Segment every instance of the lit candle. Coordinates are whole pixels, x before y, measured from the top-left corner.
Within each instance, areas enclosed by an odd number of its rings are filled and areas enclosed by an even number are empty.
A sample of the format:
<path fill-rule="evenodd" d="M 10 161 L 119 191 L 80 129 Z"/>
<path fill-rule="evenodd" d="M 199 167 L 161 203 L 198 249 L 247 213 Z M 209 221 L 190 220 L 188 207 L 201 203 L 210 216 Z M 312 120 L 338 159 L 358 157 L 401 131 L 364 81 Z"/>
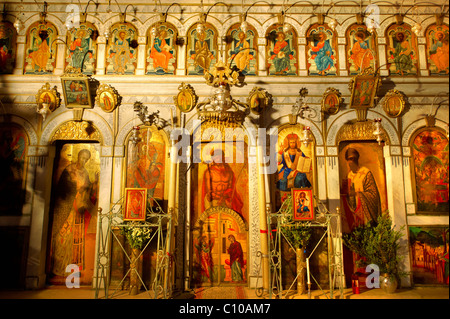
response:
<path fill-rule="evenodd" d="M 307 274 L 307 284 L 308 284 L 312 283 L 310 281 L 310 273 L 309 262 L 309 258 L 310 257 L 306 258 L 306 262 Z"/>

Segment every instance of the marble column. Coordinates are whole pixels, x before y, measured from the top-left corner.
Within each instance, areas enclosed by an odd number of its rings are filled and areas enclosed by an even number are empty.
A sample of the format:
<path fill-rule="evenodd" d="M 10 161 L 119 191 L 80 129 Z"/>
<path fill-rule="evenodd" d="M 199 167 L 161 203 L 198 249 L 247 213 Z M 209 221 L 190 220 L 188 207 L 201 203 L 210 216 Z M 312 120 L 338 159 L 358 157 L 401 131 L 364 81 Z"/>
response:
<path fill-rule="evenodd" d="M 16 45 L 17 43 L 16 54 L 15 67 L 13 73 L 14 74 L 18 75 L 22 75 L 24 72 L 25 51 L 26 41 L 26 36 L 22 35 L 21 35 L 17 37 Z"/>
<path fill-rule="evenodd" d="M 412 215 L 416 214 L 416 206 L 414 198 L 413 190 L 412 173 L 410 166 L 411 164 L 411 147 L 403 147 L 403 166 L 405 171 L 404 178 L 405 201 L 406 209 L 406 215 Z"/>
<path fill-rule="evenodd" d="M 392 146 L 386 145 L 383 150 L 385 159 L 386 175 L 386 185 L 388 208 L 390 217 L 391 217 L 394 229 L 402 232 L 403 236 L 400 242 L 398 255 L 404 256 L 400 265 L 399 264 L 400 269 L 407 272 L 411 271 L 410 258 L 410 254 L 408 242 L 408 233 L 406 211 L 405 199 L 403 158 L 401 152 L 401 146 Z M 401 286 L 404 287 L 411 287 L 411 277 L 402 277 Z"/>
<path fill-rule="evenodd" d="M 184 37 L 178 36 L 179 41 L 183 41 L 183 45 L 176 46 L 178 47 L 177 55 L 178 53 L 177 60 L 177 64 L 176 75 L 185 75 L 186 73 L 186 64 L 187 44 L 187 38 L 185 35 Z"/>
<path fill-rule="evenodd" d="M 113 161 L 113 146 L 101 146 L 100 155 L 100 170 L 99 183 L 98 206 L 101 210 L 101 214 L 105 214 L 109 212 L 110 207 L 112 191 Z M 106 237 L 109 236 L 107 229 L 107 225 L 103 225 L 102 233 L 98 227 L 99 225 L 97 222 L 96 236 L 97 236 L 96 240 L 95 253 L 94 270 L 98 268 L 97 267 L 97 257 L 100 251 L 101 247 L 99 247 L 99 240 L 106 242 Z M 97 275 L 96 271 L 94 271 L 92 287 L 96 288 L 97 279 Z M 102 281 L 98 281 L 100 283 L 103 285 L 105 283 Z M 103 238 L 99 238 L 97 237 L 103 235 Z M 101 217 L 97 215 L 97 219 Z"/>
<path fill-rule="evenodd" d="M 135 73 L 135 75 L 144 75 L 146 70 L 145 71 L 146 63 L 146 37 L 144 36 L 139 36 L 138 39 L 138 44 L 139 44 L 138 48 L 137 61 L 137 65 Z"/>
<path fill-rule="evenodd" d="M 53 73 L 56 75 L 60 75 L 64 73 L 65 67 L 65 58 L 66 48 L 67 50 L 66 44 L 59 41 L 56 42 L 57 46 L 56 65 L 55 69 Z"/>
<path fill-rule="evenodd" d="M 426 49 L 426 38 L 424 37 L 418 37 L 418 65 L 419 69 L 418 71 L 418 75 L 423 76 L 429 76 L 430 72 L 428 68 L 427 58 Z"/>
<path fill-rule="evenodd" d="M 31 220 L 27 262 L 26 279 L 25 283 L 27 289 L 37 289 L 44 288 L 46 283 L 46 275 L 45 270 L 47 251 L 47 238 L 49 230 L 49 211 L 51 192 L 51 187 L 47 187 L 52 184 L 52 176 L 55 153 L 55 148 L 50 146 L 39 146 L 35 156 L 30 158 L 30 169 L 35 171 L 35 180 L 32 203 L 33 202 L 31 214 L 32 216 Z"/>
<path fill-rule="evenodd" d="M 96 71 L 96 75 L 104 75 L 105 73 L 105 69 L 106 49 L 106 45 L 107 39 L 103 36 L 99 36 L 97 40 L 97 60 Z"/>
<path fill-rule="evenodd" d="M 264 76 L 268 75 L 268 71 L 270 71 L 266 69 L 267 62 L 266 61 L 266 50 L 267 40 L 264 38 L 258 38 L 258 75 L 260 76 Z"/>
<path fill-rule="evenodd" d="M 340 76 L 348 76 L 347 64 L 346 53 L 346 38 L 344 37 L 339 37 L 338 40 L 338 54 L 339 60 L 338 64 L 337 71 Z"/>
<path fill-rule="evenodd" d="M 386 64 L 387 64 L 386 55 L 386 38 L 384 37 L 378 37 L 378 56 L 380 71 L 380 75 L 383 76 L 387 76 L 389 75 L 389 71 Z"/>
<path fill-rule="evenodd" d="M 299 76 L 306 76 L 308 75 L 307 64 L 307 58 L 306 47 L 307 45 L 306 38 L 302 37 L 298 38 L 298 52 L 299 66 L 299 70 L 298 72 Z"/>
<path fill-rule="evenodd" d="M 326 177 L 325 181 L 328 201 L 328 209 L 331 213 L 335 213 L 340 206 L 340 184 L 339 167 L 338 148 L 333 146 L 334 147 L 326 147 L 326 155 L 323 159 L 326 170 Z M 343 244 L 341 240 L 342 232 L 342 226 L 341 229 L 341 233 L 337 233 L 336 225 L 332 224 L 333 232 L 339 237 L 332 238 L 333 244 L 336 250 L 335 253 L 337 254 L 336 259 L 340 258 L 340 260 L 336 260 L 334 261 L 336 265 L 343 265 L 344 263 L 342 252 L 343 250 Z M 345 286 L 345 276 L 343 272 L 341 277 L 339 277 L 340 271 L 337 271 L 336 277 L 336 282 L 342 282 Z M 342 223 L 342 217 L 341 219 L 341 225 Z M 320 185 L 320 178 L 319 183 Z"/>

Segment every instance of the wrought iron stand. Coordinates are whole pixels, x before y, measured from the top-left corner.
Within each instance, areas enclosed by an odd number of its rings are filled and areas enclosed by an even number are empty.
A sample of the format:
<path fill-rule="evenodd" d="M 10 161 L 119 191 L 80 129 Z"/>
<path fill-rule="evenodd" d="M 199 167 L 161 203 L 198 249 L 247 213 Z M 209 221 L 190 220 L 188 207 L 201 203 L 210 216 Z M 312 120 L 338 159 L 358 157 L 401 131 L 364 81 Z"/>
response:
<path fill-rule="evenodd" d="M 343 298 L 344 281 L 341 226 L 341 218 L 338 208 L 336 213 L 330 213 L 324 204 L 315 197 L 319 212 L 314 222 L 307 223 L 309 227 L 314 227 L 325 228 L 324 233 L 311 252 L 306 258 L 307 273 L 311 276 L 307 278 L 308 298 L 311 298 L 311 277 L 325 296 L 330 299 L 334 299 L 334 292 L 338 289 L 340 293 L 339 297 Z M 287 291 L 283 294 L 282 280 L 281 245 L 282 235 L 292 249 L 296 251 L 291 243 L 282 232 L 282 228 L 296 226 L 297 222 L 289 222 L 286 217 L 292 214 L 292 199 L 290 194 L 283 203 L 279 211 L 275 213 L 267 214 L 269 235 L 268 238 L 270 270 L 269 298 L 286 298 L 290 290 L 297 279 L 298 273 Z M 329 297 L 311 273 L 309 261 L 314 252 L 325 237 L 327 238 L 329 281 Z"/>
<path fill-rule="evenodd" d="M 119 201 L 114 204 L 110 211 L 105 214 L 101 214 L 101 209 L 99 209 L 98 220 L 98 230 L 97 243 L 98 251 L 96 264 L 95 299 L 100 298 L 99 293 L 103 289 L 105 299 L 114 297 L 117 291 L 131 271 L 135 271 L 139 280 L 149 296 L 152 290 L 155 299 L 160 298 L 168 299 L 170 295 L 171 286 L 168 281 L 170 270 L 171 272 L 170 248 L 169 244 L 172 224 L 172 218 L 170 214 L 165 214 L 155 199 L 151 201 L 156 205 L 147 208 L 147 213 L 146 222 L 135 227 L 144 227 L 151 228 L 153 233 L 150 239 L 141 250 L 138 259 L 154 240 L 156 240 L 156 252 L 157 252 L 155 277 L 152 283 L 151 291 L 148 289 L 136 268 L 130 268 L 126 273 L 111 295 L 109 294 L 110 278 L 111 248 L 112 242 L 116 240 L 127 259 L 131 262 L 131 257 L 126 251 L 114 230 L 122 228 L 126 226 L 123 222 L 122 217 L 123 197 Z"/>

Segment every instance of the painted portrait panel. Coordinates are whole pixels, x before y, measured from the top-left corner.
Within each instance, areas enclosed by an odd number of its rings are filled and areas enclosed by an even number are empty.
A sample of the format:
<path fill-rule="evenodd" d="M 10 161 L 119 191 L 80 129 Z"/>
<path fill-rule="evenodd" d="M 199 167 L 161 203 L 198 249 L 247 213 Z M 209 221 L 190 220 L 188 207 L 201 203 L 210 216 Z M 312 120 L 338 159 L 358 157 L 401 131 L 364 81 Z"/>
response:
<path fill-rule="evenodd" d="M 417 211 L 421 213 L 449 215 L 449 160 L 448 139 L 442 132 L 432 129 L 426 129 L 417 134 L 412 143 L 412 151 L 415 180 L 415 188 L 417 204 Z"/>
<path fill-rule="evenodd" d="M 111 34 L 106 51 L 106 74 L 134 74 L 137 63 L 137 55 L 138 51 L 137 34 L 136 28 L 131 24 L 127 23 L 120 23 L 113 25 L 110 29 L 110 34 Z"/>
<path fill-rule="evenodd" d="M 389 27 L 386 32 L 386 36 L 388 41 L 387 48 L 387 60 L 390 65 L 389 70 L 391 75 L 398 75 L 402 76 L 409 75 L 416 75 L 418 71 L 418 60 L 417 39 L 415 34 L 411 31 L 411 27 L 405 23 L 401 25 L 394 24 Z"/>
<path fill-rule="evenodd" d="M 5 21 L 1 21 L 0 24 L 0 74 L 12 74 L 15 65 L 16 47 L 16 42 L 17 34 L 15 29 L 12 23 Z"/>
<path fill-rule="evenodd" d="M 427 46 L 427 57 L 430 75 L 439 75 L 448 76 L 449 72 L 449 27 L 445 25 L 437 26 L 438 25 L 433 25 L 428 28 L 426 32 Z"/>
<path fill-rule="evenodd" d="M 205 71 L 209 71 L 217 62 L 219 52 L 218 51 L 218 45 L 217 40 L 218 34 L 215 28 L 210 23 L 205 23 L 205 29 L 202 33 L 197 33 L 196 24 L 188 31 L 187 48 L 187 52 L 186 56 L 187 60 L 188 75 L 203 75 Z"/>
<path fill-rule="evenodd" d="M 197 164 L 193 171 L 193 200 L 193 206 L 194 220 L 207 209 L 214 207 L 225 207 L 234 210 L 247 222 L 249 209 L 248 196 L 248 181 L 247 144 L 242 141 L 230 143 L 203 143 L 194 145 L 194 152 L 201 155 L 201 163 Z"/>
<path fill-rule="evenodd" d="M 194 100 L 192 94 L 191 94 L 187 91 L 181 91 L 177 96 L 177 105 L 182 112 L 189 112 L 194 106 Z"/>
<path fill-rule="evenodd" d="M 314 150 L 314 143 L 310 143 L 307 147 L 300 142 L 300 137 L 304 128 L 300 124 L 283 129 L 279 132 L 277 148 L 277 162 L 278 166 L 275 183 L 277 191 L 276 194 L 276 208 L 280 208 L 282 203 L 287 196 L 291 194 L 291 190 L 295 188 L 313 188 L 314 180 L 314 169 L 315 165 Z"/>
<path fill-rule="evenodd" d="M 103 93 L 102 91 L 98 99 L 99 101 L 99 105 L 105 112 L 109 112 L 113 111 L 116 105 L 115 100 L 111 92 L 105 91 Z"/>
<path fill-rule="evenodd" d="M 350 105 L 351 108 L 369 108 L 374 106 L 374 99 L 377 91 L 379 80 L 378 78 L 372 75 L 366 76 L 356 76 L 353 84 Z"/>
<path fill-rule="evenodd" d="M 125 202 L 123 218 L 124 221 L 145 221 L 147 209 L 147 188 L 125 188 Z"/>
<path fill-rule="evenodd" d="M 349 72 L 349 75 L 356 75 L 366 68 L 371 67 L 375 70 L 377 67 L 377 49 L 376 44 L 377 42 L 375 33 L 371 33 L 367 31 L 367 27 L 364 25 L 352 25 L 347 31 L 347 46 L 346 50 L 347 56 L 347 68 Z"/>
<path fill-rule="evenodd" d="M 166 161 L 166 144 L 161 132 L 154 131 L 149 128 L 142 127 L 140 130 L 141 141 L 134 146 L 130 141 L 128 144 L 127 171 L 126 176 L 126 187 L 131 188 L 146 188 L 149 200 L 153 199 L 163 200 L 165 195 Z"/>
<path fill-rule="evenodd" d="M 25 198 L 25 180 L 27 168 L 27 163 L 26 158 L 29 143 L 27 134 L 21 127 L 11 124 L 0 124 L 0 146 L 1 150 L 0 155 L 0 197 L 2 204 L 0 208 L 0 216 L 15 216 L 22 215 L 22 210 Z"/>
<path fill-rule="evenodd" d="M 341 97 L 341 93 L 337 90 L 333 88 L 328 88 L 324 93 L 322 99 L 322 111 L 328 114 L 333 115 L 338 113 L 340 108 L 340 105 L 342 101 Z"/>
<path fill-rule="evenodd" d="M 69 264 L 76 264 L 80 270 L 80 284 L 91 284 L 94 268 L 96 225 L 97 227 L 98 196 L 100 165 L 99 144 L 78 143 L 74 144 L 65 143 L 57 146 L 57 155 L 55 159 L 52 188 L 51 231 L 51 239 L 48 268 L 49 280 L 50 284 L 65 284 L 65 280 L 68 274 L 64 271 Z"/>
<path fill-rule="evenodd" d="M 269 75 L 282 75 L 293 76 L 298 75 L 298 64 L 297 41 L 297 33 L 293 30 L 285 34 L 282 25 L 277 24 L 270 27 L 267 32 L 268 43 L 266 55 L 267 59 L 267 69 Z"/>
<path fill-rule="evenodd" d="M 62 78 L 63 90 L 65 99 L 66 107 L 78 107 L 87 108 L 92 107 L 92 103 L 90 94 L 89 87 L 88 79 L 82 79 L 82 80 L 75 78 Z"/>
<path fill-rule="evenodd" d="M 58 36 L 57 30 L 55 26 L 48 22 L 45 23 L 37 22 L 30 26 L 27 32 L 27 38 L 25 54 L 24 74 L 51 74 L 56 67 L 57 45 L 56 40 Z"/>
<path fill-rule="evenodd" d="M 339 165 L 340 187 L 342 211 L 345 214 L 342 223 L 344 232 L 349 232 L 355 227 L 366 223 L 371 220 L 376 220 L 378 216 L 387 211 L 387 197 L 385 171 L 384 159 L 382 147 L 376 142 L 344 142 L 339 144 Z"/>
<path fill-rule="evenodd" d="M 172 25 L 168 23 L 164 23 L 162 24 L 158 24 L 149 28 L 146 53 L 147 51 L 146 66 L 146 74 L 160 75 L 165 74 L 175 74 L 177 63 L 177 45 L 176 47 L 177 32 L 176 28 Z M 152 34 L 153 28 L 156 28 L 156 32 Z"/>
<path fill-rule="evenodd" d="M 235 24 L 228 29 L 227 35 L 231 41 L 227 43 L 227 65 L 235 66 L 245 75 L 256 75 L 258 67 L 257 66 L 257 33 L 253 26 L 248 25 L 248 30 L 244 33 L 240 28 L 240 24 Z"/>
<path fill-rule="evenodd" d="M 314 220 L 314 208 L 313 193 L 312 189 L 292 189 L 293 221 Z"/>
<path fill-rule="evenodd" d="M 412 277 L 414 284 L 441 285 L 449 285 L 449 226 L 409 226 L 409 231 L 410 251 L 412 263 Z"/>
<path fill-rule="evenodd" d="M 247 231 L 242 228 L 242 223 L 239 217 L 225 209 L 226 210 L 220 210 L 208 215 L 199 227 L 194 227 L 193 238 L 193 271 L 192 280 L 195 285 L 228 283 L 229 284 L 241 284 L 247 282 L 247 252 L 248 246 Z"/>
<path fill-rule="evenodd" d="M 360 226 L 377 219 L 382 214 L 387 213 L 387 198 L 383 147 L 376 142 L 366 141 L 361 142 L 341 142 L 339 145 L 339 168 L 341 207 L 342 217 L 341 221 L 343 233 L 350 233 L 355 227 Z M 357 272 L 365 273 L 364 268 L 360 268 L 358 263 L 362 257 L 355 253 L 350 251 L 345 245 L 343 250 L 344 262 L 344 272 L 347 278 L 351 278 L 351 275 Z"/>
<path fill-rule="evenodd" d="M 80 69 L 85 74 L 94 74 L 96 66 L 97 54 L 97 45 L 96 40 L 98 32 L 95 26 L 91 22 L 80 23 L 79 28 L 73 28 L 67 32 L 67 43 L 65 65 Z"/>
<path fill-rule="evenodd" d="M 309 75 L 330 76 L 337 75 L 337 36 L 334 31 L 330 29 L 327 25 L 323 25 L 315 24 L 308 29 L 307 36 L 308 45 L 306 49 L 307 53 L 307 66 Z"/>
<path fill-rule="evenodd" d="M 57 101 L 57 97 L 51 92 L 43 92 L 39 97 L 38 104 L 41 105 L 42 103 L 46 103 L 49 104 L 49 110 L 53 112 L 56 108 L 58 104 Z"/>

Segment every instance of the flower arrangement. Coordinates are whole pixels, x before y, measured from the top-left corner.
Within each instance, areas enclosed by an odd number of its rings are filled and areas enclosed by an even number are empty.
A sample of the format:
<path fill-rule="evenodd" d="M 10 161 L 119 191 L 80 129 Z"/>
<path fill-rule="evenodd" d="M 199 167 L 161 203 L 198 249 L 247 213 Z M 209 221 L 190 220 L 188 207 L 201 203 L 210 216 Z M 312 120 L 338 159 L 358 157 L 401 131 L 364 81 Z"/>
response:
<path fill-rule="evenodd" d="M 142 249 L 147 243 L 151 239 L 152 230 L 150 227 L 146 227 L 146 223 L 138 222 L 133 221 L 126 224 L 121 230 L 121 234 L 125 236 L 129 243 L 132 249 Z"/>

